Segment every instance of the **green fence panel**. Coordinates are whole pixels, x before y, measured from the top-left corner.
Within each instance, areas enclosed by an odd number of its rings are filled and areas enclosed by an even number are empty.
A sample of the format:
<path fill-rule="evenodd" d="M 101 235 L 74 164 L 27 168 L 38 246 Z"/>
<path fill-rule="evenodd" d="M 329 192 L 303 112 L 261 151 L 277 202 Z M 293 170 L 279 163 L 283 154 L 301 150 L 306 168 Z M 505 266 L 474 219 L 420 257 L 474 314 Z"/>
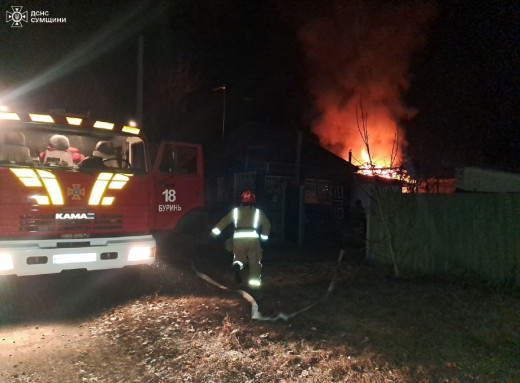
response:
<path fill-rule="evenodd" d="M 432 275 L 473 276 L 497 284 L 520 286 L 520 195 L 511 193 L 476 194 L 466 193 L 446 195 L 410 194 L 387 193 L 374 191 L 371 196 L 368 221 L 368 253 L 370 258 L 376 261 L 393 265 L 397 272 L 406 272 L 416 275 L 425 274 Z"/>

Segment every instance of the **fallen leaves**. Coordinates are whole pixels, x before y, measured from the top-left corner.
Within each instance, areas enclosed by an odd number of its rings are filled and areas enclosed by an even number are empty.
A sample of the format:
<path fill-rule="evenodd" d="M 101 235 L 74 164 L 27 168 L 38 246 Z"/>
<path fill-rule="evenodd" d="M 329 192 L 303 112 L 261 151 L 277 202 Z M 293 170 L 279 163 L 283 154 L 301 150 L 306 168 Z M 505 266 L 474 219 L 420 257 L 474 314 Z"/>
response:
<path fill-rule="evenodd" d="M 103 307 L 108 309 L 96 311 L 81 329 L 86 333 L 67 349 L 67 354 L 51 363 L 17 363 L 16 375 L 0 372 L 0 381 L 19 382 L 59 381 L 64 382 L 211 382 L 234 383 L 309 382 L 402 383 L 431 381 L 431 376 L 436 379 L 464 377 L 464 369 L 456 355 L 441 364 L 418 364 L 414 351 L 430 349 L 425 339 L 436 340 L 438 329 L 430 317 L 443 318 L 450 324 L 451 315 L 429 310 L 430 303 L 422 307 L 427 315 L 415 310 L 413 323 L 404 312 L 418 303 L 413 298 L 417 288 L 419 298 L 429 286 L 413 285 L 414 289 L 398 283 L 389 284 L 363 267 L 349 267 L 338 273 L 343 282 L 328 300 L 285 322 L 260 322 L 251 319 L 250 305 L 239 296 L 202 284 L 189 273 L 176 273 L 175 283 L 168 287 L 165 281 L 172 280 L 165 274 L 161 281 L 161 293 L 139 294 Z M 310 265 L 280 264 L 265 272 L 266 293 L 259 303 L 266 315 L 298 310 L 321 297 L 328 284 L 331 273 L 330 263 L 317 263 Z M 36 336 L 41 344 L 60 338 L 62 346 L 71 340 L 58 330 L 54 332 L 42 328 Z M 430 337 L 418 338 L 420 342 L 399 343 L 406 332 L 419 333 L 421 328 L 434 334 Z M 4 336 L 0 344 L 5 346 L 11 339 Z M 58 376 L 64 379 L 46 379 L 41 376 Z M 164 274 L 176 271 L 164 268 Z M 413 344 L 413 349 L 403 346 Z"/>

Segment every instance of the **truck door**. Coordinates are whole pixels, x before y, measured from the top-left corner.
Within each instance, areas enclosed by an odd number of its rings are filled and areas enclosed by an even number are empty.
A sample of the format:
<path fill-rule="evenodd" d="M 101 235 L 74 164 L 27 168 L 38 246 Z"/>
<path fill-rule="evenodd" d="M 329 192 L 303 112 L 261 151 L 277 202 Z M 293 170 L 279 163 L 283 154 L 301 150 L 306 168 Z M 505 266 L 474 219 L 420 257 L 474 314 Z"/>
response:
<path fill-rule="evenodd" d="M 153 175 L 155 184 L 154 197 L 152 204 L 152 223 L 152 230 L 165 230 L 174 229 L 181 217 L 193 209 L 204 206 L 204 183 L 202 149 L 200 145 L 196 144 L 172 142 L 161 142 L 153 168 Z"/>

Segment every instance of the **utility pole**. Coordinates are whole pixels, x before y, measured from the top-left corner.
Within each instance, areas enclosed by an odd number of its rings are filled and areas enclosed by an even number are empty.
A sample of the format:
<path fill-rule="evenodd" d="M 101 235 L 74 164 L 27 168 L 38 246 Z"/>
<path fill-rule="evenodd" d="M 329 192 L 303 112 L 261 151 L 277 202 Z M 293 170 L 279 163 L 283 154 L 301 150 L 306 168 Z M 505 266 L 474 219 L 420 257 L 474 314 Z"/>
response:
<path fill-rule="evenodd" d="M 297 133 L 296 147 L 295 170 L 295 183 L 298 188 L 298 199 L 299 203 L 298 212 L 298 246 L 302 247 L 304 238 L 305 206 L 305 186 L 301 184 L 300 174 L 301 160 L 301 154 L 303 134 L 301 130 L 298 130 Z"/>
<path fill-rule="evenodd" d="M 226 87 L 224 84 L 223 89 L 223 106 L 222 125 L 222 137 L 224 137 L 225 133 L 225 126 L 226 108 Z"/>
<path fill-rule="evenodd" d="M 221 91 L 223 92 L 223 96 L 222 114 L 222 131 L 221 133 L 223 138 L 225 134 L 225 128 L 226 108 L 226 91 L 227 89 L 225 84 L 224 84 L 219 87 L 212 89 L 216 92 Z"/>
<path fill-rule="evenodd" d="M 300 184 L 300 166 L 301 156 L 302 136 L 302 131 L 298 130 L 297 133 L 296 147 L 295 168 L 295 184 L 298 185 Z"/>
<path fill-rule="evenodd" d="M 138 47 L 137 78 L 136 101 L 136 116 L 138 127 L 142 129 L 143 115 L 143 73 L 144 41 L 144 37 L 141 35 L 138 40 Z"/>

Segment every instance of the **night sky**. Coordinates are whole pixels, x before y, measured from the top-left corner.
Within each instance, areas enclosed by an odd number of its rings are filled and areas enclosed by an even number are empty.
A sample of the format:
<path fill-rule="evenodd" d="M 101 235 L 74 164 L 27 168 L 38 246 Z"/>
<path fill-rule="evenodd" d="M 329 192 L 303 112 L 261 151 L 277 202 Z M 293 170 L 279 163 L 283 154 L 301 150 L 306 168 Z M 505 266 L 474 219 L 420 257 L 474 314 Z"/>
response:
<path fill-rule="evenodd" d="M 517 1 L 420 1 L 394 2 L 371 1 L 371 7 L 352 13 L 352 1 L 342 0 L 219 0 L 137 1 L 0 1 L 0 95 L 3 103 L 40 111 L 62 108 L 110 120 L 125 120 L 135 117 L 138 39 L 142 34 L 144 43 L 144 127 L 152 138 L 175 138 L 198 141 L 219 137 L 221 133 L 223 92 L 214 89 L 226 85 L 226 128 L 231 131 L 247 121 L 255 121 L 274 128 L 298 128 L 309 132 L 320 118 L 312 61 L 303 41 L 310 27 L 321 20 L 334 20 L 338 36 L 322 39 L 322 43 L 339 41 L 326 50 L 329 63 L 339 63 L 344 74 L 350 71 L 343 64 L 350 61 L 341 42 L 348 41 L 354 31 L 363 31 L 366 20 L 377 20 L 377 29 L 390 33 L 408 17 L 418 17 L 411 31 L 419 37 L 402 57 L 407 61 L 398 98 L 403 110 L 414 110 L 406 118 L 399 116 L 407 144 L 404 154 L 406 165 L 419 172 L 434 174 L 450 167 L 472 165 L 520 171 L 520 143 L 518 101 L 520 84 L 518 76 L 520 8 Z M 28 10 L 45 10 L 53 17 L 67 18 L 66 23 L 42 24 L 28 22 L 15 29 L 5 19 L 13 4 Z M 372 17 L 383 5 L 396 19 Z M 387 3 L 406 4 L 406 13 L 393 13 Z M 382 60 L 366 51 L 376 63 Z M 389 28 L 379 28 L 387 19 Z M 395 50 L 399 53 L 402 45 L 396 43 Z"/>

